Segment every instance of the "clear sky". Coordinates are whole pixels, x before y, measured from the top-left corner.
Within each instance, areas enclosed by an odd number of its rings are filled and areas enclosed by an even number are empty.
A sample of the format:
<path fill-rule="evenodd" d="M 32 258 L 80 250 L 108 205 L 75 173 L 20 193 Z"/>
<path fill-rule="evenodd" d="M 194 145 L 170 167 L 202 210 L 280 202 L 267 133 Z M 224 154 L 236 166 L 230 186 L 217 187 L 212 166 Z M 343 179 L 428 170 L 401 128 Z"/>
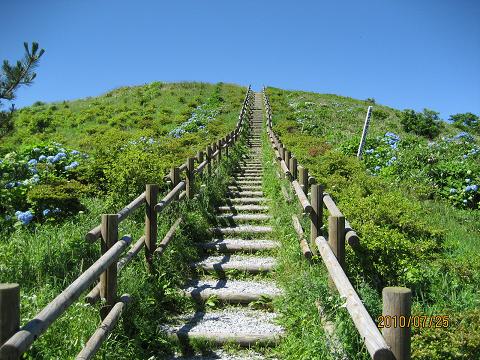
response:
<path fill-rule="evenodd" d="M 46 51 L 37 72 L 35 84 L 18 92 L 17 108 L 38 101 L 55 101 L 99 95 L 118 86 L 135 85 L 157 81 L 191 80 L 213 82 L 221 81 L 246 85 L 251 84 L 258 89 L 264 84 L 284 88 L 337 94 L 362 99 L 373 97 L 380 103 L 401 109 L 408 108 L 419 110 L 427 107 L 440 112 L 443 119 L 454 113 L 470 111 L 480 115 L 480 0 L 327 0 L 313 1 L 213 0 L 165 1 L 83 0 L 79 1 L 49 0 L 2 0 L 0 4 L 0 15 L 3 30 L 0 34 L 0 59 L 15 60 L 23 55 L 23 41 L 37 41 Z"/>

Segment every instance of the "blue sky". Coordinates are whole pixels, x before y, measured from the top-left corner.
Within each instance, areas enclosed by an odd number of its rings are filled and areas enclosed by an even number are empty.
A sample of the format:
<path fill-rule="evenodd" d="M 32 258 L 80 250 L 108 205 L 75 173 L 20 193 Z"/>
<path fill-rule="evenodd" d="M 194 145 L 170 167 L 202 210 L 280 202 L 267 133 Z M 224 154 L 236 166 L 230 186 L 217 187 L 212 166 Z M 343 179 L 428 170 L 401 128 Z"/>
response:
<path fill-rule="evenodd" d="M 23 41 L 38 41 L 46 52 L 37 71 L 38 76 L 33 86 L 19 91 L 15 102 L 18 107 L 28 105 L 36 101 L 58 101 L 98 95 L 119 86 L 161 81 L 191 80 L 213 82 L 221 81 L 253 86 L 259 89 L 263 84 L 289 89 L 296 89 L 343 95 L 361 99 L 372 97 L 379 103 L 401 109 L 408 108 L 419 110 L 427 107 L 440 112 L 443 119 L 454 113 L 471 111 L 480 115 L 480 0 L 442 0 L 290 1 L 142 1 L 104 0 L 60 1 L 8 0 L 0 3 L 0 11 L 4 30 L 0 35 L 0 59 L 15 60 L 23 55 Z"/>

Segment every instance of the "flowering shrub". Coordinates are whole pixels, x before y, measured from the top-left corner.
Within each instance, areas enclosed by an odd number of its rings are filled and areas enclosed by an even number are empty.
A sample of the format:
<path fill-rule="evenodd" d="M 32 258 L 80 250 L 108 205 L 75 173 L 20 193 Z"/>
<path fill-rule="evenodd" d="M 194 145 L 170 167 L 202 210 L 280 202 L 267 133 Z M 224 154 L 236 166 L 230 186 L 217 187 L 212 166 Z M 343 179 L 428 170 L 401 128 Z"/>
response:
<path fill-rule="evenodd" d="M 5 155 L 0 161 L 0 211 L 2 215 L 0 221 L 11 225 L 15 220 L 24 225 L 28 225 L 35 219 L 41 219 L 42 215 L 27 202 L 27 195 L 35 188 L 40 185 L 75 178 L 74 169 L 78 167 L 83 160 L 88 156 L 76 150 L 68 151 L 58 143 L 53 143 L 48 145 L 43 145 L 31 146 L 20 152 L 12 152 Z"/>
<path fill-rule="evenodd" d="M 402 140 L 399 136 L 391 132 L 387 132 L 384 136 L 367 141 L 367 145 L 363 155 L 363 159 L 369 171 L 374 175 L 380 175 L 424 184 L 428 188 L 431 196 L 437 196 L 447 199 L 456 206 L 468 208 L 479 208 L 480 198 L 479 188 L 480 184 L 480 148 L 475 144 L 474 139 L 469 133 L 461 132 L 451 137 L 443 137 L 437 141 L 425 142 L 418 141 L 418 138 L 408 137 Z M 356 145 L 353 140 L 344 147 L 344 152 L 352 153 Z"/>
<path fill-rule="evenodd" d="M 204 130 L 207 124 L 212 121 L 220 114 L 221 110 L 221 104 L 223 101 L 219 94 L 220 89 L 217 85 L 213 95 L 202 105 L 196 107 L 192 113 L 189 119 L 181 124 L 170 132 L 170 136 L 177 138 L 181 137 L 186 133 L 194 133 L 200 130 Z"/>

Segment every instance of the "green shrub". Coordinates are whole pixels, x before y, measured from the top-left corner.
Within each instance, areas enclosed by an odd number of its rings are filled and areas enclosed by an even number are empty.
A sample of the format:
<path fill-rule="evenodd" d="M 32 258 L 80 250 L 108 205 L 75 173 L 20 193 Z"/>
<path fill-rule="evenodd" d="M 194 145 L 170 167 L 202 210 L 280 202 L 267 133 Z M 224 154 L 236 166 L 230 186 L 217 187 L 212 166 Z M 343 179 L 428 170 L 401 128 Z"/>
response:
<path fill-rule="evenodd" d="M 59 213 L 65 216 L 76 214 L 79 211 L 84 210 L 84 206 L 80 203 L 80 197 L 87 193 L 88 193 L 88 188 L 81 184 L 75 181 L 65 182 L 67 181 L 53 184 L 39 185 L 30 189 L 27 194 L 27 201 L 37 215 L 42 214 L 45 210 Z"/>
<path fill-rule="evenodd" d="M 453 125 L 463 130 L 468 131 L 472 131 L 480 134 L 480 120 L 479 116 L 469 112 L 465 113 L 461 113 L 450 116 L 449 120 L 453 122 Z"/>
<path fill-rule="evenodd" d="M 428 109 L 424 109 L 422 113 L 416 112 L 413 110 L 408 109 L 403 111 L 400 121 L 405 131 L 414 133 L 418 135 L 427 137 L 432 139 L 437 136 L 440 132 L 441 128 L 439 116 L 438 117 L 439 113 Z"/>

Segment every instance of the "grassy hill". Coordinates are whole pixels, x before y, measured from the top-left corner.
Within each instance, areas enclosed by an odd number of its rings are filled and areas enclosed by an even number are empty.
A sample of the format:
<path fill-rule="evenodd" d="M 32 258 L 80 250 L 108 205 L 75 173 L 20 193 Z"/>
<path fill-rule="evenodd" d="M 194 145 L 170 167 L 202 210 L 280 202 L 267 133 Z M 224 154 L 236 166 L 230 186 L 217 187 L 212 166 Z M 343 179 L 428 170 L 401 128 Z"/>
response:
<path fill-rule="evenodd" d="M 362 245 L 356 249 L 347 246 L 347 271 L 374 318 L 381 314 L 381 291 L 384 286 L 408 286 L 414 293 L 413 315 L 449 315 L 449 328 L 413 328 L 413 359 L 477 359 L 480 349 L 480 329 L 477 324 L 480 319 L 478 292 L 480 288 L 480 263 L 476 254 L 480 249 L 479 205 L 480 163 L 478 139 L 474 132 L 466 133 L 450 124 L 439 122 L 436 135 L 424 137 L 405 127 L 405 112 L 375 104 L 363 160 L 358 160 L 355 156 L 369 102 L 338 96 L 268 88 L 273 111 L 273 126 L 286 146 L 335 199 L 340 208 L 360 236 Z M 336 325 L 342 330 L 346 316 L 336 315 L 343 320 Z M 344 344 L 348 350 L 352 338 L 351 331 Z M 312 286 L 319 282 L 313 275 L 309 280 Z M 300 314 L 298 321 L 314 314 Z M 343 312 L 334 304 L 330 307 L 336 312 Z M 291 281 L 300 283 L 306 280 L 298 278 Z M 305 301 L 303 292 L 297 302 Z M 289 302 L 294 303 L 295 295 Z"/>
<path fill-rule="evenodd" d="M 269 88 L 275 130 L 301 163 L 326 187 L 361 238 L 360 249 L 347 248 L 347 273 L 373 316 L 380 315 L 380 293 L 383 286 L 404 284 L 414 291 L 414 315 L 450 315 L 450 327 L 441 329 L 414 328 L 413 353 L 415 359 L 476 359 L 480 350 L 480 320 L 478 292 L 480 287 L 480 217 L 479 213 L 480 155 L 477 135 L 464 133 L 451 124 L 440 123 L 434 136 L 423 136 L 405 127 L 405 112 L 375 104 L 363 160 L 355 158 L 366 111 L 371 102 L 338 96 Z M 162 179 L 166 171 L 234 128 L 246 89 L 235 85 L 195 83 L 155 83 L 142 86 L 119 88 L 99 97 L 47 104 L 41 103 L 19 110 L 13 117 L 14 129 L 1 135 L 0 158 L 0 282 L 22 282 L 22 319 L 30 318 L 98 257 L 98 245 L 84 242 L 85 233 L 99 223 L 100 214 L 116 211 L 142 191 L 146 183 L 160 183 L 162 192 L 167 189 Z M 154 281 L 145 274 L 142 261 L 136 261 L 122 273 L 120 289 L 146 301 L 137 301 L 99 354 L 106 358 L 141 358 L 172 352 L 172 343 L 156 334 L 157 324 L 170 315 L 191 306 L 176 295 L 174 290 L 188 275 L 188 264 L 196 255 L 191 246 L 195 238 L 205 235 L 204 205 L 189 204 L 185 228 L 160 265 L 160 277 Z M 29 356 L 36 359 L 71 358 L 94 330 L 98 321 L 98 307 L 77 304 L 51 330 L 39 339 Z M 318 317 L 314 304 L 319 296 L 317 290 L 327 293 L 328 288 L 318 285 L 318 267 L 303 264 L 302 271 L 291 271 L 282 282 L 297 285 L 289 289 L 284 309 L 290 309 L 288 322 L 297 329 L 298 339 L 285 345 L 283 352 L 293 358 L 301 354 L 317 354 L 311 342 L 301 343 L 304 335 L 298 323 Z M 356 333 L 348 329 L 345 311 L 332 299 L 331 309 L 337 316 L 337 327 L 345 334 L 344 345 L 355 359 L 360 345 L 348 347 Z M 123 223 L 121 231 L 137 237 L 144 231 L 141 214 Z M 161 231 L 165 231 L 182 208 L 163 215 Z M 217 182 L 214 187 L 218 197 L 224 184 Z M 148 303 L 160 304 L 153 315 Z"/>

